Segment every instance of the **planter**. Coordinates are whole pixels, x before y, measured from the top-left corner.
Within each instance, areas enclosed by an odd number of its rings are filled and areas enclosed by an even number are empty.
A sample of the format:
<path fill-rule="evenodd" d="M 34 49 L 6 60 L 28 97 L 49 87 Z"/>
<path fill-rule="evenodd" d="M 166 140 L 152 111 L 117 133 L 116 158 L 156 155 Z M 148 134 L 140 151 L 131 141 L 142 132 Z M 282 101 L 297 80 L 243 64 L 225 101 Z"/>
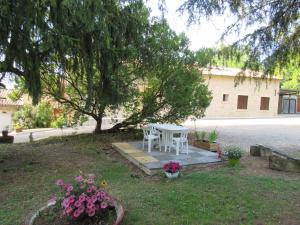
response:
<path fill-rule="evenodd" d="M 2 136 L 5 137 L 9 136 L 8 135 L 8 131 L 7 130 L 3 130 L 2 132 Z"/>
<path fill-rule="evenodd" d="M 17 128 L 15 129 L 16 133 L 19 133 L 23 131 L 23 129 L 21 128 Z"/>
<path fill-rule="evenodd" d="M 113 225 L 117 225 L 121 224 L 122 221 L 124 217 L 125 211 L 123 204 L 119 201 L 118 200 L 114 200 L 116 216 L 116 219 Z M 41 212 L 45 211 L 46 210 L 50 207 L 56 204 L 54 203 L 48 203 L 47 205 L 41 208 L 31 216 L 24 222 L 24 225 L 34 225 L 36 220 Z"/>
<path fill-rule="evenodd" d="M 208 143 L 210 142 L 203 140 L 205 141 L 201 140 L 195 140 L 193 145 L 196 147 L 204 149 L 215 152 L 219 149 L 219 144 L 217 143 Z"/>
<path fill-rule="evenodd" d="M 229 166 L 234 167 L 239 166 L 240 162 L 240 159 L 229 159 Z"/>
<path fill-rule="evenodd" d="M 0 143 L 13 143 L 14 139 L 14 136 L 4 136 L 0 137 Z"/>
<path fill-rule="evenodd" d="M 167 178 L 173 179 L 178 177 L 179 175 L 179 171 L 175 173 L 170 173 L 165 171 L 165 174 Z"/>

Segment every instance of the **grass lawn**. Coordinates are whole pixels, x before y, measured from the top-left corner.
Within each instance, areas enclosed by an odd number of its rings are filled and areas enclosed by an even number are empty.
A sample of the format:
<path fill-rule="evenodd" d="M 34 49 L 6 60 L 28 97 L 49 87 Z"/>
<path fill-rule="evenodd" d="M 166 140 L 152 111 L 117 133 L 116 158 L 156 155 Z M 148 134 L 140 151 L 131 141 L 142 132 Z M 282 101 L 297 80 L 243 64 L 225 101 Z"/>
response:
<path fill-rule="evenodd" d="M 203 224 L 300 224 L 300 181 L 287 179 L 283 177 L 270 177 L 247 175 L 243 172 L 244 168 L 238 169 L 222 168 L 198 172 L 184 173 L 181 178 L 173 181 L 167 180 L 161 175 L 150 177 L 145 175 L 130 164 L 111 148 L 111 142 L 131 139 L 128 135 L 82 135 L 70 137 L 53 138 L 30 144 L 0 145 L 0 225 L 20 225 L 26 216 L 40 207 L 59 189 L 54 183 L 60 178 L 70 181 L 81 171 L 85 173 L 95 173 L 101 182 L 102 178 L 108 181 L 110 193 L 124 202 L 126 211 L 124 224 L 142 225 Z"/>

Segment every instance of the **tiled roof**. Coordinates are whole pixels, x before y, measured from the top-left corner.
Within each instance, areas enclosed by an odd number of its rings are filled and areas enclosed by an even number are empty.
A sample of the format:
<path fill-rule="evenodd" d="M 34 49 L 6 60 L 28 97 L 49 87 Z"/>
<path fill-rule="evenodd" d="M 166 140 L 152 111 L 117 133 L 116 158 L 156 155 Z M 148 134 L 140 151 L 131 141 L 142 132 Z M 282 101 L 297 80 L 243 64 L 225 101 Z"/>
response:
<path fill-rule="evenodd" d="M 222 76 L 231 76 L 233 77 L 238 76 L 245 77 L 260 78 L 264 78 L 279 79 L 278 77 L 274 76 L 266 75 L 260 72 L 252 71 L 247 69 L 245 70 L 240 69 L 236 68 L 217 67 L 216 67 L 210 67 L 206 68 L 199 68 L 199 70 L 203 75 Z"/>
<path fill-rule="evenodd" d="M 23 101 L 21 99 L 17 101 L 12 101 L 8 96 L 12 91 L 13 90 L 4 89 L 0 88 L 0 106 L 21 106 L 23 105 Z"/>

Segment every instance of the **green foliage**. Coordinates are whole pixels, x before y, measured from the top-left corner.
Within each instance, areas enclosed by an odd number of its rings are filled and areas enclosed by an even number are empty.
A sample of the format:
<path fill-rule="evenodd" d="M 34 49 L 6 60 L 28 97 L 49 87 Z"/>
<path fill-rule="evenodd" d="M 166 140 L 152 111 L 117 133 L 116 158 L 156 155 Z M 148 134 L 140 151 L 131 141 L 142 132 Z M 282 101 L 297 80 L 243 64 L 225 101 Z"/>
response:
<path fill-rule="evenodd" d="M 233 159 L 237 160 L 241 158 L 243 156 L 244 152 L 241 148 L 237 146 L 229 145 L 230 146 L 225 146 L 224 149 L 225 154 L 228 158 L 229 159 Z"/>
<path fill-rule="evenodd" d="M 51 123 L 53 115 L 53 109 L 50 103 L 46 102 L 41 102 L 36 106 L 35 113 L 35 117 L 34 115 L 35 121 L 35 127 L 49 127 Z"/>
<path fill-rule="evenodd" d="M 200 140 L 204 141 L 206 139 L 207 133 L 204 131 L 196 131 L 198 132 L 194 132 L 194 136 L 195 140 Z"/>
<path fill-rule="evenodd" d="M 214 130 L 208 134 L 208 142 L 211 143 L 215 143 L 218 137 L 218 132 L 215 130 L 217 129 Z"/>
<path fill-rule="evenodd" d="M 287 64 L 287 57 L 298 58 L 300 55 L 300 32 L 299 15 L 300 13 L 299 0 L 276 0 L 272 1 L 264 0 L 249 0 L 235 1 L 227 0 L 223 1 L 207 0 L 186 0 L 180 8 L 181 13 L 187 11 L 190 15 L 189 22 L 201 22 L 203 18 L 210 17 L 214 15 L 221 15 L 230 12 L 234 16 L 235 20 L 226 30 L 222 36 L 223 39 L 226 35 L 239 32 L 242 27 L 246 26 L 249 28 L 253 28 L 253 32 L 248 34 L 240 40 L 233 44 L 232 47 L 237 48 L 245 46 L 250 46 L 249 56 L 246 67 L 256 70 L 260 69 L 260 65 L 263 65 L 262 69 L 266 72 L 273 74 L 274 70 L 277 66 L 284 68 Z"/>
<path fill-rule="evenodd" d="M 299 63 L 300 57 L 294 59 L 289 57 L 287 60 L 287 64 L 284 68 L 276 67 L 275 71 L 275 75 L 282 78 L 283 79 L 281 83 L 281 88 L 285 89 L 300 90 L 300 67 Z"/>
<path fill-rule="evenodd" d="M 36 127 L 35 118 L 35 111 L 36 111 L 34 107 L 30 105 L 23 105 L 18 111 L 13 114 L 13 120 L 14 124 L 18 124 L 17 123 L 23 128 L 27 128 L 27 129 L 31 128 L 35 128 Z"/>
<path fill-rule="evenodd" d="M 65 108 L 63 108 L 62 114 L 58 118 L 54 118 L 53 113 L 53 108 L 49 102 L 41 102 L 35 106 L 29 105 L 25 105 L 21 107 L 18 111 L 14 113 L 13 117 L 13 121 L 15 125 L 15 128 L 24 128 L 28 129 L 37 128 L 47 128 L 49 127 L 60 128 L 64 126 L 72 126 L 77 124 L 81 124 L 86 121 L 87 121 L 87 117 L 82 115 L 79 113 L 75 113 Z"/>
<path fill-rule="evenodd" d="M 65 115 L 62 115 L 60 116 L 51 123 L 51 127 L 57 128 L 61 128 L 68 125 L 68 123 L 67 119 Z"/>

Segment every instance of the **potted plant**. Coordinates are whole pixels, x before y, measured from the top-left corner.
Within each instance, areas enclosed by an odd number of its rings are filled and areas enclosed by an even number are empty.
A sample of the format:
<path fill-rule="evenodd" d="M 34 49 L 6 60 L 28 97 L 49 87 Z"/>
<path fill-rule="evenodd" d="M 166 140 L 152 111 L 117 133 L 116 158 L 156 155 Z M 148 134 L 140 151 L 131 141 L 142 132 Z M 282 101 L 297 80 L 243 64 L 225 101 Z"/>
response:
<path fill-rule="evenodd" d="M 107 184 L 104 180 L 98 187 L 95 180 L 96 176 L 90 173 L 88 176 L 77 176 L 74 184 L 66 183 L 62 180 L 57 180 L 56 184 L 61 188 L 61 196 L 51 198 L 47 205 L 42 208 L 26 221 L 24 225 L 39 225 L 62 224 L 68 225 L 75 224 L 88 224 L 92 225 L 101 224 L 112 224 L 116 225 L 120 224 L 124 216 L 124 208 L 122 204 L 108 194 L 105 190 Z"/>
<path fill-rule="evenodd" d="M 182 168 L 182 167 L 179 162 L 175 162 L 171 161 L 167 163 L 163 166 L 163 167 L 166 177 L 171 178 L 177 178 L 179 175 L 180 171 Z"/>
<path fill-rule="evenodd" d="M 195 132 L 194 139 L 195 137 L 194 146 L 204 149 L 216 152 L 219 148 L 219 145 L 216 141 L 218 137 L 218 133 L 217 133 L 216 129 L 209 133 L 204 132 L 206 131 L 199 132 Z"/>
<path fill-rule="evenodd" d="M 23 131 L 22 128 L 21 124 L 20 123 L 16 123 L 15 126 L 16 133 L 19 133 Z"/>
<path fill-rule="evenodd" d="M 8 135 L 9 126 L 5 126 L 3 130 L 2 131 L 2 135 L 3 137 L 7 137 Z"/>
<path fill-rule="evenodd" d="M 243 155 L 243 151 L 240 147 L 230 145 L 232 146 L 227 146 L 224 148 L 225 154 L 229 162 L 229 165 L 232 167 L 238 166 L 240 163 L 240 159 Z"/>

